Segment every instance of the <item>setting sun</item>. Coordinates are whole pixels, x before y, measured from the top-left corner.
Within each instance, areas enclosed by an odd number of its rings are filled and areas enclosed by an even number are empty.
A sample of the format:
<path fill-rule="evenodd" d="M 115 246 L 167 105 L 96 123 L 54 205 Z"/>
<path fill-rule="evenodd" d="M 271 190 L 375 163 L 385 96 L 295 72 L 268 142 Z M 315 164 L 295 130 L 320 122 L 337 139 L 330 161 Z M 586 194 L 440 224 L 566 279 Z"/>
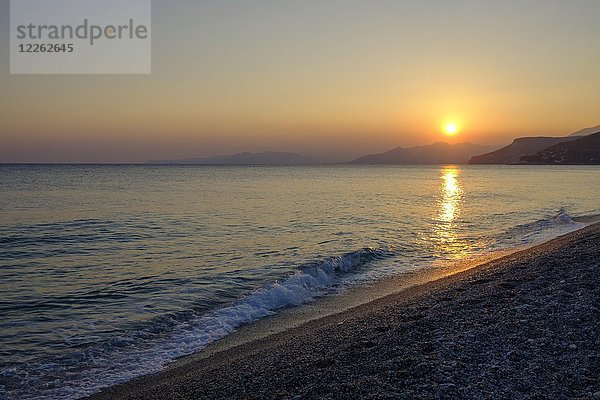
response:
<path fill-rule="evenodd" d="M 459 131 L 459 128 L 457 124 L 453 122 L 452 122 L 444 125 L 444 133 L 450 136 L 456 135 Z"/>

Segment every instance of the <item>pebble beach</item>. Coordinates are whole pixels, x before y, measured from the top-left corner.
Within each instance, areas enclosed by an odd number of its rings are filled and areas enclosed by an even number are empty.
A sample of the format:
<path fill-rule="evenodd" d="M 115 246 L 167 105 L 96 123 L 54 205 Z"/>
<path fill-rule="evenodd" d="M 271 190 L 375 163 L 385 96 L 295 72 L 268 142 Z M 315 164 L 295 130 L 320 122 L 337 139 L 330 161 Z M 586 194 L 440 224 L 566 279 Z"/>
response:
<path fill-rule="evenodd" d="M 163 372 L 104 390 L 90 399 L 267 399 L 329 399 L 350 398 L 443 399 L 486 398 L 591 399 L 600 398 L 600 247 L 600 224 L 595 224 L 530 249 L 515 253 L 443 279 L 416 286 L 341 313 L 307 323 L 299 327 L 217 353 L 207 358 L 181 364 Z"/>

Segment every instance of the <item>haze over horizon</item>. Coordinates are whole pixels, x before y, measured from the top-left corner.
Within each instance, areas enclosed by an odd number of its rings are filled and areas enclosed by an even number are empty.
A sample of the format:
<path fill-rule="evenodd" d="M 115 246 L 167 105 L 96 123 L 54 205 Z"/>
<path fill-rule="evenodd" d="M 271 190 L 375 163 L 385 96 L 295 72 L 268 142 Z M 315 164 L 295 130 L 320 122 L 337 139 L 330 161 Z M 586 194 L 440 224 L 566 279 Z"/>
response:
<path fill-rule="evenodd" d="M 8 57 L 3 57 L 0 79 L 0 162 L 142 162 L 152 159 L 184 159 L 242 152 L 283 151 L 349 158 L 402 146 L 424 145 L 441 141 L 453 143 L 467 142 L 485 145 L 505 145 L 518 136 L 564 136 L 582 128 L 597 125 L 600 100 L 600 53 L 596 51 L 600 28 L 596 20 L 600 12 L 600 2 L 594 0 L 560 1 L 400 1 L 384 0 L 373 2 L 340 0 L 293 2 L 258 1 L 170 2 L 155 0 L 153 4 L 153 74 L 148 76 L 27 76 L 9 75 Z M 9 0 L 0 0 L 0 51 L 7 56 L 9 44 Z"/>

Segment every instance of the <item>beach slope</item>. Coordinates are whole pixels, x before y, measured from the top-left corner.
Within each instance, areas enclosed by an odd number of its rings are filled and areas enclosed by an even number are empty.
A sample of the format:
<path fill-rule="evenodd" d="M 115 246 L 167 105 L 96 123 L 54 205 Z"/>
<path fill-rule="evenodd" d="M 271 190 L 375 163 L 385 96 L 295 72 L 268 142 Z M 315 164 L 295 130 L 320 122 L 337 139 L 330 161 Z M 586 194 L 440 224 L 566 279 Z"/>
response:
<path fill-rule="evenodd" d="M 510 255 L 447 278 L 421 285 L 335 315 L 310 322 L 300 327 L 212 355 L 208 358 L 182 363 L 164 372 L 105 390 L 92 399 L 252 399 L 429 398 L 449 399 L 478 398 L 600 398 L 600 224 L 596 224 L 536 247 Z"/>

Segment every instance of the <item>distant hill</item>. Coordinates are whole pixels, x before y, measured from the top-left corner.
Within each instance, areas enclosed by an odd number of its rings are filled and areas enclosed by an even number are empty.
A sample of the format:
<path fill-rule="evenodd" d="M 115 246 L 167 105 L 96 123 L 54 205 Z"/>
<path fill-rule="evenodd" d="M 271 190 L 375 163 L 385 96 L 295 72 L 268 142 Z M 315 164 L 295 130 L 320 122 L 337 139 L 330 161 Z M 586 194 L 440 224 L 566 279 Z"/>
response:
<path fill-rule="evenodd" d="M 509 145 L 493 152 L 475 156 L 470 159 L 469 164 L 513 164 L 520 163 L 523 156 L 531 155 L 535 154 L 539 151 L 554 145 L 570 141 L 577 139 L 574 137 L 527 137 L 516 139 Z"/>
<path fill-rule="evenodd" d="M 571 141 L 560 143 L 539 151 L 534 155 L 521 157 L 521 162 L 529 164 L 585 164 L 600 164 L 600 133 L 596 133 L 587 136 L 583 136 Z"/>
<path fill-rule="evenodd" d="M 246 152 L 229 155 L 225 155 L 201 158 L 173 160 L 151 160 L 146 162 L 146 164 L 163 165 L 302 165 L 315 164 L 316 162 L 310 158 L 295 153 L 287 152 L 279 152 L 267 151 L 269 152 L 253 153 Z"/>
<path fill-rule="evenodd" d="M 440 142 L 430 145 L 407 148 L 399 147 L 384 153 L 367 155 L 351 161 L 351 164 L 466 164 L 473 155 L 482 153 L 493 149 L 496 147 L 484 146 L 468 143 L 455 144 L 453 145 L 447 143 Z"/>
<path fill-rule="evenodd" d="M 568 136 L 585 136 L 596 133 L 600 132 L 600 125 L 597 126 L 589 128 L 586 128 L 571 134 Z"/>

